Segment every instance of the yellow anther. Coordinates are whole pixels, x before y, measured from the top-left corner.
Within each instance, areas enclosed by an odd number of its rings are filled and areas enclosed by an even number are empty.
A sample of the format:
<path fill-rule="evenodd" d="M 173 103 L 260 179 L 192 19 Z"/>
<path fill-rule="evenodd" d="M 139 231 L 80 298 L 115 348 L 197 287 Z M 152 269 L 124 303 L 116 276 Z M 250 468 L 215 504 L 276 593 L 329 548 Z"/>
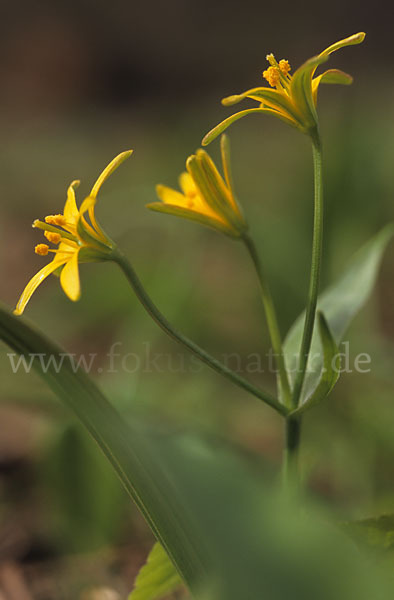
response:
<path fill-rule="evenodd" d="M 36 228 L 38 223 L 39 223 L 39 220 L 37 219 L 35 219 L 32 225 L 33 228 Z"/>
<path fill-rule="evenodd" d="M 62 215 L 58 214 L 60 215 L 50 215 L 45 217 L 45 222 L 52 225 L 56 225 L 62 227 L 66 226 L 66 218 Z"/>
<path fill-rule="evenodd" d="M 268 82 L 272 87 L 276 87 L 279 84 L 280 80 L 280 72 L 278 68 L 272 66 L 263 72 L 263 76 Z"/>
<path fill-rule="evenodd" d="M 35 248 L 35 253 L 41 256 L 45 256 L 48 254 L 49 250 L 49 246 L 45 244 L 37 244 Z"/>
<path fill-rule="evenodd" d="M 288 61 L 283 59 L 281 61 L 280 59 L 279 65 L 280 71 L 284 74 L 282 75 L 287 76 L 291 69 L 291 67 Z"/>
<path fill-rule="evenodd" d="M 58 244 L 59 243 L 61 239 L 61 235 L 57 233 L 46 231 L 44 231 L 44 235 L 50 242 L 54 244 Z"/>

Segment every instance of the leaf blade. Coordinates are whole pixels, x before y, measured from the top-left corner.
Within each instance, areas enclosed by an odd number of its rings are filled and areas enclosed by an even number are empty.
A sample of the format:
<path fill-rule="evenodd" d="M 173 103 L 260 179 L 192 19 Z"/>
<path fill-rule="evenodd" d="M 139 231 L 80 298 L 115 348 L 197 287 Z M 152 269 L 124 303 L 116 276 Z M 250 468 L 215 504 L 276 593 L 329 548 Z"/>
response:
<path fill-rule="evenodd" d="M 186 505 L 185 500 L 168 471 L 164 469 L 160 461 L 160 450 L 152 448 L 152 442 L 138 426 L 125 421 L 88 376 L 81 370 L 75 370 L 71 361 L 64 360 L 65 352 L 24 320 L 15 316 L 0 305 L 0 338 L 19 354 L 34 358 L 32 366 L 54 392 L 85 426 L 112 465 L 126 490 L 138 507 L 156 537 L 162 544 L 185 581 L 191 589 L 207 577 L 207 549 L 201 537 L 198 524 L 194 517 L 192 509 Z M 50 357 L 44 370 L 39 356 Z M 61 369 L 56 368 L 61 363 Z"/>
<path fill-rule="evenodd" d="M 339 378 L 340 374 L 340 365 L 341 361 L 338 347 L 333 337 L 323 313 L 319 311 L 317 315 L 319 334 L 321 343 L 323 350 L 323 364 L 318 383 L 316 388 L 305 400 L 301 407 L 292 413 L 297 416 L 326 398 L 332 390 Z"/>
<path fill-rule="evenodd" d="M 369 298 L 376 280 L 379 267 L 385 250 L 394 233 L 394 224 L 389 224 L 362 247 L 354 256 L 340 278 L 323 293 L 318 302 L 318 309 L 324 314 L 333 337 L 337 345 L 339 345 L 348 326 L 353 318 Z M 305 313 L 301 313 L 287 334 L 284 344 L 285 361 L 291 384 L 294 384 L 295 377 L 297 372 L 298 356 L 302 335 Z M 317 358 L 312 369 L 309 365 L 301 397 L 300 407 L 317 387 L 322 364 L 322 358 L 323 354 L 320 340 L 315 328 L 312 340 L 311 354 Z"/>

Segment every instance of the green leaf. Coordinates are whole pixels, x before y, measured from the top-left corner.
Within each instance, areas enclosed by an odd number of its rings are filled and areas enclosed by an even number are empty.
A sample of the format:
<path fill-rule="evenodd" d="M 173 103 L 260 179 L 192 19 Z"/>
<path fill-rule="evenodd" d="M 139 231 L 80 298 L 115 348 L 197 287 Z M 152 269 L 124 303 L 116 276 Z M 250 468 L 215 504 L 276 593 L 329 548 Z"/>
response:
<path fill-rule="evenodd" d="M 265 544 L 267 532 L 265 526 L 271 527 L 268 505 L 266 514 L 263 507 L 268 502 L 270 493 L 260 471 L 254 472 L 246 461 L 229 449 L 211 441 L 177 432 L 158 431 L 135 417 L 127 423 L 108 401 L 88 376 L 81 370 L 76 370 L 64 351 L 30 325 L 25 318 L 19 318 L 0 306 L 0 338 L 22 357 L 44 380 L 55 393 L 83 424 L 102 450 L 184 581 L 197 599 L 209 585 L 219 586 L 214 600 L 237 600 L 242 597 L 246 579 L 252 598 L 264 595 L 266 574 L 272 570 L 268 563 L 265 571 L 261 566 L 262 551 L 269 557 L 269 549 Z M 257 522 L 261 528 L 261 535 L 256 536 Z M 277 521 L 282 528 L 283 514 Z M 270 535 L 273 541 L 276 535 L 272 531 Z"/>
<path fill-rule="evenodd" d="M 393 236 L 394 226 L 389 224 L 356 253 L 348 267 L 336 283 L 335 283 L 323 293 L 318 302 L 318 309 L 323 313 L 336 344 L 339 345 L 351 321 L 368 299 L 373 289 L 384 251 L 387 245 Z M 324 361 L 322 345 L 315 328 L 313 336 L 310 356 L 314 359 L 309 362 L 301 397 L 300 406 L 309 400 L 318 386 Z M 294 384 L 296 373 L 304 323 L 305 313 L 302 313 L 295 322 L 287 335 L 284 346 L 285 361 L 291 383 Z"/>
<path fill-rule="evenodd" d="M 338 379 L 340 374 L 341 360 L 338 347 L 332 335 L 327 322 L 323 314 L 319 310 L 317 317 L 320 340 L 323 350 L 323 364 L 319 381 L 315 390 L 305 400 L 301 407 L 292 414 L 299 414 L 305 410 L 318 403 L 328 396 Z"/>
<path fill-rule="evenodd" d="M 195 520 L 192 509 L 171 477 L 170 470 L 163 468 L 161 461 L 163 451 L 157 447 L 157 440 L 151 440 L 138 425 L 125 422 L 89 377 L 81 370 L 76 370 L 73 361 L 67 358 L 67 353 L 27 323 L 25 319 L 13 315 L 0 306 L 0 338 L 24 358 L 45 381 L 54 392 L 77 417 L 93 437 L 111 464 L 127 491 L 142 513 L 157 539 L 161 542 L 184 580 L 192 588 L 208 577 L 207 558 L 209 554 L 199 531 L 199 523 Z"/>
<path fill-rule="evenodd" d="M 137 576 L 133 592 L 129 595 L 128 600 L 158 600 L 178 588 L 183 583 L 179 575 L 170 559 L 160 543 L 156 543 L 148 556 L 146 564 L 141 568 Z"/>
<path fill-rule="evenodd" d="M 60 371 L 56 368 L 63 351 L 26 323 L 0 307 L 0 338 L 28 360 L 33 359 L 33 367 L 86 427 L 101 448 L 194 596 L 198 600 L 251 600 L 274 597 L 278 600 L 286 600 L 290 597 L 312 600 L 382 599 L 392 597 L 392 587 L 387 592 L 385 578 L 376 575 L 350 541 L 333 529 L 313 506 L 304 507 L 289 505 L 268 486 L 260 460 L 255 464 L 222 442 L 180 431 L 158 430 L 134 418 L 127 424 L 82 370 L 77 372 L 65 360 Z"/>

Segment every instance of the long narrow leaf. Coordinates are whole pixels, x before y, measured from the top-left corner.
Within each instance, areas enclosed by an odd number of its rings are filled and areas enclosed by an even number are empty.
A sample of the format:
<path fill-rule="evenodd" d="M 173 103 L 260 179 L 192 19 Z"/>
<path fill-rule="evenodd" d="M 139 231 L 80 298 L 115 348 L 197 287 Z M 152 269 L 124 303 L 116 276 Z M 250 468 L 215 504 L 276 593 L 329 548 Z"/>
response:
<path fill-rule="evenodd" d="M 16 317 L 0 306 L 0 338 L 18 353 L 28 358 L 33 357 L 33 367 L 57 395 L 74 413 L 85 426 L 98 444 L 112 465 L 126 489 L 146 519 L 157 539 L 161 542 L 182 576 L 191 589 L 206 578 L 206 569 L 207 551 L 200 540 L 199 529 L 191 511 L 187 507 L 170 475 L 161 465 L 157 455 L 153 453 L 148 440 L 138 428 L 126 423 L 88 376 L 81 370 L 75 372 L 71 361 L 64 360 L 64 351 L 40 333 L 23 319 Z M 48 367 L 44 373 L 39 355 L 46 357 Z M 62 363 L 60 373 L 55 367 Z"/>
<path fill-rule="evenodd" d="M 386 583 L 365 566 L 363 558 L 343 536 L 334 532 L 331 526 L 327 527 L 312 507 L 305 512 L 285 503 L 270 488 L 262 471 L 253 466 L 239 453 L 212 439 L 181 432 L 158 431 L 144 424 L 126 424 L 86 375 L 65 367 L 58 374 L 51 367 L 44 376 L 39 359 L 33 365 L 64 402 L 88 428 L 109 459 L 194 595 L 197 600 L 250 600 L 274 597 L 278 600 L 286 600 L 290 597 L 325 600 L 347 600 L 352 597 L 361 600 L 391 598 L 392 594 L 380 594 Z M 61 350 L 28 325 L 0 308 L 0 337 L 17 352 L 27 355 L 38 353 L 59 358 Z"/>

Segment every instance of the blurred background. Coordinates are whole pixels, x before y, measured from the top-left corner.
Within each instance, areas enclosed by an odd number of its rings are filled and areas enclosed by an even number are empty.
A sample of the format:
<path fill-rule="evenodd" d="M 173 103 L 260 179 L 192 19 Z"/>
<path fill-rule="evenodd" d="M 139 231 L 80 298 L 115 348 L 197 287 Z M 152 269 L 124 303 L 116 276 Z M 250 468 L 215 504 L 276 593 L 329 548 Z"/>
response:
<path fill-rule="evenodd" d="M 329 63 L 354 75 L 352 87 L 327 86 L 320 92 L 319 111 L 325 150 L 326 229 L 324 247 L 323 285 L 333 280 L 357 248 L 394 217 L 394 84 L 388 76 L 392 71 L 391 23 L 383 3 L 335 2 L 327 5 L 225 1 L 109 2 L 85 0 L 26 2 L 3 5 L 0 29 L 0 123 L 2 141 L 0 167 L 0 299 L 13 307 L 27 281 L 44 263 L 32 250 L 42 237 L 30 225 L 34 219 L 62 211 L 67 186 L 74 179 L 82 179 L 78 195 L 81 201 L 104 166 L 120 151 L 133 147 L 134 155 L 103 188 L 97 213 L 107 232 L 125 249 L 149 292 L 164 314 L 194 340 L 218 357 L 239 353 L 241 363 L 229 364 L 244 371 L 252 354 L 261 356 L 267 370 L 269 344 L 252 269 L 241 245 L 195 224 L 147 211 L 143 205 L 154 200 L 156 183 L 176 186 L 187 156 L 197 148 L 204 134 L 232 111 L 221 106 L 221 97 L 260 85 L 267 51 L 289 60 L 293 68 L 337 40 L 364 29 L 367 33 L 365 44 L 333 54 Z M 7 347 L 0 346 L 0 589 L 7 599 L 124 598 L 152 542 L 151 535 L 95 447 L 35 374 L 13 373 Z M 94 264 L 81 267 L 83 294 L 79 304 L 70 304 L 54 277 L 41 286 L 30 302 L 26 317 L 74 354 L 95 355 L 93 376 L 127 418 L 145 416 L 178 431 L 194 430 L 230 441 L 275 474 L 281 462 L 282 426 L 275 414 L 210 371 L 196 365 L 148 319 L 115 266 Z M 303 450 L 304 476 L 312 491 L 337 511 L 339 518 L 357 518 L 394 510 L 394 391 L 392 371 L 394 335 L 393 247 L 385 257 L 375 295 L 353 324 L 348 336 L 351 357 L 367 351 L 372 359 L 371 372 L 344 374 L 330 398 L 305 419 Z M 309 140 L 277 120 L 253 115 L 230 128 L 235 185 L 270 276 L 284 335 L 304 305 L 308 278 L 312 214 L 312 172 Z M 249 378 L 274 386 L 272 373 L 245 373 Z M 121 356 L 111 365 L 109 355 L 113 343 Z M 149 366 L 149 356 L 160 355 L 159 366 Z M 208 150 L 218 159 L 218 142 Z"/>

